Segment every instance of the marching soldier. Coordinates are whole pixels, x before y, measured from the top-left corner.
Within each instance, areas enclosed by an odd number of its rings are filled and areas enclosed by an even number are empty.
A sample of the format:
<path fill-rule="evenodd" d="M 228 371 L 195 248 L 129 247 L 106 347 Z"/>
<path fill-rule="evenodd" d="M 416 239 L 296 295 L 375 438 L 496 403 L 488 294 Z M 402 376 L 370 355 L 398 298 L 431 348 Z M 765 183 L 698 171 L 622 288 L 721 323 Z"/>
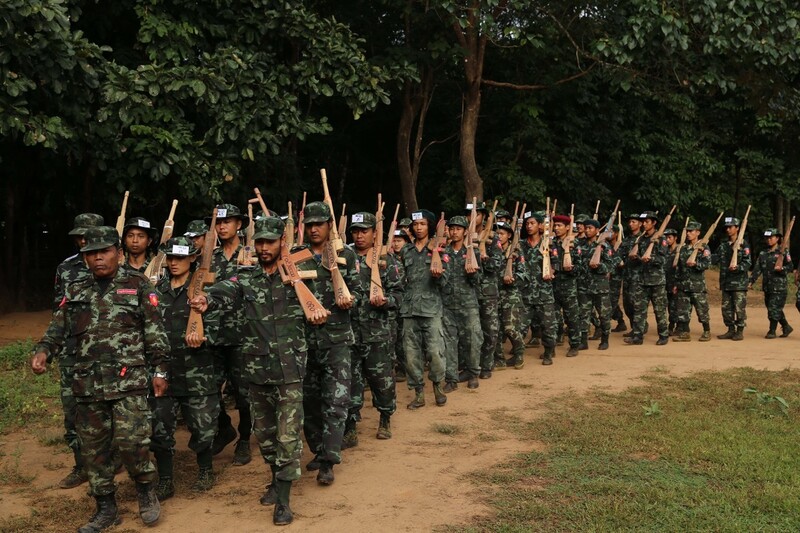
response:
<path fill-rule="evenodd" d="M 677 248 L 677 230 L 668 227 L 663 234 L 667 244 L 668 249 L 668 253 L 665 264 L 665 275 L 668 313 L 669 327 L 669 336 L 673 336 L 677 334 L 677 281 L 676 279 L 677 267 L 673 267 L 674 259 Z"/>
<path fill-rule="evenodd" d="M 529 321 L 532 325 L 533 332 L 540 331 L 541 337 L 541 343 L 544 348 L 544 353 L 540 356 L 543 365 L 551 365 L 555 350 L 557 326 L 557 317 L 553 287 L 553 275 L 545 276 L 543 270 L 543 257 L 541 247 L 541 235 L 540 230 L 547 215 L 543 212 L 525 212 L 523 217 L 528 238 L 521 245 L 522 252 L 525 258 L 525 263 L 529 269 L 530 284 L 523 292 L 523 302 L 529 312 Z"/>
<path fill-rule="evenodd" d="M 623 310 L 633 328 L 635 305 L 635 295 L 640 291 L 641 277 L 641 262 L 632 260 L 632 254 L 638 253 L 638 242 L 642 238 L 640 213 L 632 213 L 627 218 L 629 233 L 623 240 L 618 250 L 619 261 L 617 268 L 623 272 L 622 294 Z M 628 338 L 633 335 L 633 329 L 622 336 Z M 645 332 L 647 327 L 645 322 Z"/>
<path fill-rule="evenodd" d="M 149 457 L 150 425 L 147 395 L 152 376 L 152 386 L 156 396 L 162 396 L 167 388 L 166 359 L 170 346 L 158 310 L 158 299 L 154 288 L 143 275 L 119 267 L 120 243 L 115 227 L 99 226 L 87 229 L 85 246 L 81 249 L 92 275 L 69 285 L 44 337 L 36 346 L 31 364 L 34 373 L 45 373 L 47 357 L 58 353 L 71 336 L 77 342 L 72 390 L 77 402 L 76 427 L 92 496 L 96 498 L 96 512 L 78 532 L 89 533 L 100 531 L 120 522 L 115 495 L 113 448 L 118 448 L 122 461 L 136 485 L 140 517 L 145 525 L 153 525 L 160 517 L 160 506 L 155 491 L 157 473 Z"/>
<path fill-rule="evenodd" d="M 482 334 L 482 340 L 480 346 L 480 379 L 487 379 L 491 378 L 494 365 L 494 351 L 500 331 L 499 310 L 499 294 L 498 289 L 499 281 L 502 271 L 503 259 L 496 236 L 491 235 L 485 245 L 486 255 L 481 253 L 480 258 L 481 273 L 478 297 L 480 318 L 480 327 Z M 479 202 L 476 208 L 476 231 L 480 234 L 485 227 L 489 214 L 489 210 L 484 202 Z M 472 205 L 468 204 L 466 208 L 467 214 L 471 211 Z"/>
<path fill-rule="evenodd" d="M 788 337 L 793 330 L 786 319 L 783 309 L 785 305 L 788 292 L 787 281 L 787 274 L 793 271 L 792 261 L 788 252 L 783 252 L 780 247 L 783 236 L 776 228 L 769 228 L 763 233 L 768 249 L 761 251 L 757 259 L 752 273 L 750 277 L 750 287 L 751 289 L 762 273 L 764 277 L 762 284 L 769 322 L 769 330 L 764 338 L 771 339 L 776 338 L 776 329 L 779 322 L 782 328 L 781 337 Z M 783 255 L 782 265 L 778 265 L 778 259 Z"/>
<path fill-rule="evenodd" d="M 627 258 L 630 265 L 640 264 L 640 281 L 635 287 L 632 295 L 634 300 L 634 323 L 632 329 L 632 334 L 625 342 L 632 345 L 642 344 L 646 321 L 648 304 L 652 304 L 657 324 L 659 338 L 655 344 L 660 346 L 667 344 L 669 339 L 669 329 L 667 313 L 666 284 L 664 269 L 668 251 L 666 240 L 662 237 L 654 241 L 659 216 L 650 210 L 641 215 L 643 235 L 633 247 L 633 253 Z M 650 257 L 646 257 L 646 252 L 651 243 L 653 244 Z"/>
<path fill-rule="evenodd" d="M 607 350 L 611 325 L 611 308 L 609 294 L 609 273 L 615 270 L 616 259 L 614 258 L 613 249 L 607 241 L 597 242 L 600 224 L 596 219 L 585 219 L 584 224 L 585 237 L 588 245 L 584 253 L 584 259 L 587 269 L 587 284 L 586 293 L 590 308 L 588 315 L 584 315 L 588 325 L 588 320 L 591 316 L 591 308 L 597 313 L 601 335 L 598 350 Z M 594 260 L 594 251 L 597 246 L 602 247 L 598 262 Z"/>
<path fill-rule="evenodd" d="M 151 246 L 156 240 L 158 233 L 157 229 L 153 228 L 150 222 L 141 217 L 132 217 L 125 222 L 122 237 L 122 243 L 125 254 L 125 262 L 126 268 L 142 273 L 144 273 L 149 263 L 153 256 Z"/>
<path fill-rule="evenodd" d="M 571 221 L 569 216 L 557 215 L 553 217 L 553 230 L 556 236 L 551 247 L 551 263 L 555 277 L 553 285 L 556 308 L 556 317 L 560 315 L 562 311 L 568 327 L 569 347 L 566 357 L 577 357 L 581 339 L 580 311 L 578 306 L 577 283 L 579 272 L 575 265 L 569 266 L 563 264 L 564 256 L 562 248 L 562 240 L 567 234 Z"/>
<path fill-rule="evenodd" d="M 701 226 L 699 222 L 691 221 L 687 224 L 686 244 L 681 250 L 676 274 L 677 332 L 676 341 L 683 342 L 691 341 L 689 325 L 693 306 L 704 330 L 699 339 L 702 343 L 710 340 L 710 321 L 705 276 L 705 272 L 711 264 L 711 252 L 707 245 L 697 251 L 692 259 L 693 252 L 698 242 Z"/>
<path fill-rule="evenodd" d="M 495 360 L 504 359 L 503 352 L 503 339 L 508 337 L 512 345 L 512 358 L 504 362 L 506 366 L 512 366 L 516 369 L 524 368 L 524 339 L 522 335 L 520 325 L 525 315 L 522 297 L 529 281 L 529 271 L 525 264 L 525 259 L 521 249 L 511 250 L 509 258 L 512 262 L 512 273 L 504 272 L 500 289 L 500 320 L 503 334 L 498 338 L 495 353 Z M 500 245 L 506 254 L 512 243 L 514 232 L 508 223 L 500 222 L 495 225 Z"/>
<path fill-rule="evenodd" d="M 403 346 L 402 320 L 399 315 L 399 305 L 398 308 L 389 312 L 392 323 L 390 347 L 392 345 L 394 353 L 395 382 L 405 382 L 407 379 L 406 362 L 406 358 Z M 408 231 L 398 228 L 394 233 L 391 243 L 391 254 L 395 260 L 401 280 L 405 279 L 405 274 L 402 257 L 402 250 L 406 244 L 411 242 Z"/>
<path fill-rule="evenodd" d="M 194 248 L 198 250 L 202 250 L 205 243 L 206 234 L 209 230 L 208 226 L 203 220 L 197 219 L 199 220 L 192 220 L 187 226 L 186 232 L 184 234 L 185 237 L 189 237 L 192 241 Z"/>
<path fill-rule="evenodd" d="M 752 261 L 751 251 L 747 241 L 743 240 L 737 254 L 737 265 L 731 267 L 731 260 L 733 256 L 733 246 L 738 237 L 741 221 L 735 217 L 726 217 L 723 222 L 728 240 L 722 242 L 715 253 L 720 272 L 720 287 L 722 291 L 722 312 L 723 320 L 728 329 L 726 333 L 718 335 L 719 339 L 743 340 L 743 331 L 746 325 L 746 311 L 748 280 L 748 274 Z"/>
<path fill-rule="evenodd" d="M 627 328 L 625 324 L 623 311 L 620 306 L 620 300 L 622 291 L 623 277 L 623 269 L 616 266 L 610 274 L 609 286 L 610 284 L 610 299 L 612 307 L 612 311 L 611 318 L 618 323 L 612 330 L 612 332 L 625 332 Z M 614 224 L 613 229 L 613 236 L 612 243 L 617 243 L 621 229 L 620 225 Z M 617 266 L 623 261 L 623 257 L 615 246 L 611 245 L 614 250 L 614 255 L 616 259 Z"/>
<path fill-rule="evenodd" d="M 580 319 L 580 341 L 579 350 L 588 350 L 588 334 L 590 325 L 595 322 L 593 311 L 593 300 L 590 294 L 588 264 L 593 248 L 586 235 L 586 223 L 589 219 L 588 215 L 580 214 L 576 219 L 577 235 L 574 242 L 573 253 L 573 261 L 576 267 L 577 277 L 576 281 L 579 313 Z"/>

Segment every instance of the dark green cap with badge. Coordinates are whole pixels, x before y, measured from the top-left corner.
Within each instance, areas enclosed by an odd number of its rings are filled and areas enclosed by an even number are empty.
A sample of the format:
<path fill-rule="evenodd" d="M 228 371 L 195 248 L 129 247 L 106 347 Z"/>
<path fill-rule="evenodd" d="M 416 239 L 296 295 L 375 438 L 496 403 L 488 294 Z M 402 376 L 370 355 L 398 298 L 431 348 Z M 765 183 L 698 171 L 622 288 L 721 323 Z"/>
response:
<path fill-rule="evenodd" d="M 123 237 L 130 228 L 135 228 L 142 229 L 149 235 L 152 240 L 155 240 L 158 233 L 158 230 L 152 226 L 152 225 L 149 221 L 142 217 L 132 217 L 126 220 L 123 230 Z"/>
<path fill-rule="evenodd" d="M 371 213 L 367 212 L 359 212 L 351 215 L 351 220 L 350 229 L 368 229 L 375 228 L 377 223 L 375 215 Z"/>
<path fill-rule="evenodd" d="M 642 213 L 632 213 L 627 216 L 627 220 L 640 220 L 641 214 Z"/>
<path fill-rule="evenodd" d="M 509 211 L 500 209 L 502 210 L 497 210 L 495 213 L 495 218 L 497 219 L 502 218 L 506 218 L 511 219 L 512 215 Z"/>
<path fill-rule="evenodd" d="M 172 237 L 159 247 L 159 251 L 163 252 L 166 256 L 189 257 L 197 254 L 201 251 L 194 247 L 191 238 L 184 236 L 179 236 L 175 237 Z"/>
<path fill-rule="evenodd" d="M 104 224 L 104 220 L 102 216 L 94 213 L 83 213 L 76 216 L 74 219 L 73 229 L 67 234 L 74 236 L 83 236 L 89 228 L 101 226 Z"/>
<path fill-rule="evenodd" d="M 723 221 L 723 226 L 725 227 L 734 226 L 739 227 L 741 223 L 739 219 L 735 217 L 725 217 Z"/>
<path fill-rule="evenodd" d="M 489 211 L 484 201 L 478 201 L 474 206 L 475 210 L 483 212 L 488 215 Z M 470 215 L 473 208 L 473 204 L 474 203 L 470 202 L 466 204 L 465 211 Z"/>
<path fill-rule="evenodd" d="M 465 229 L 469 227 L 469 222 L 465 216 L 457 215 L 450 218 L 447 223 L 447 227 L 454 226 L 459 226 L 465 228 Z"/>
<path fill-rule="evenodd" d="M 410 242 L 410 239 L 408 235 L 405 231 L 398 229 L 394 231 L 393 237 L 400 237 Z"/>
<path fill-rule="evenodd" d="M 243 214 L 239 208 L 232 204 L 221 204 L 216 206 L 216 220 L 228 218 L 239 218 L 242 222 L 243 227 L 249 225 L 249 216 Z M 211 224 L 211 217 L 205 217 L 206 224 Z"/>
<path fill-rule="evenodd" d="M 420 220 L 424 219 L 428 220 L 431 226 L 435 225 L 436 221 L 436 215 L 429 210 L 425 209 L 421 209 L 412 213 L 412 221 Z"/>
<path fill-rule="evenodd" d="M 672 236 L 677 236 L 677 230 L 676 230 L 672 228 L 666 228 L 663 234 L 665 236 L 674 235 Z"/>
<path fill-rule="evenodd" d="M 84 235 L 87 244 L 79 250 L 82 252 L 87 252 L 106 249 L 111 246 L 119 246 L 120 242 L 118 233 L 114 227 L 106 226 L 96 226 L 88 229 Z"/>
<path fill-rule="evenodd" d="M 764 232 L 763 236 L 766 237 L 783 237 L 782 233 L 777 229 L 779 228 L 767 228 Z"/>
<path fill-rule="evenodd" d="M 575 223 L 578 224 L 584 224 L 585 226 L 586 221 L 590 219 L 590 216 L 587 214 L 578 214 L 575 218 Z"/>
<path fill-rule="evenodd" d="M 285 228 L 285 222 L 278 217 L 269 216 L 271 217 L 257 218 L 254 224 L 254 232 L 253 239 L 255 240 L 264 239 L 273 241 L 279 239 L 283 236 Z"/>
<path fill-rule="evenodd" d="M 412 225 L 412 220 L 409 218 L 402 218 L 398 223 L 398 227 L 401 228 L 406 228 Z"/>
<path fill-rule="evenodd" d="M 496 223 L 495 224 L 495 231 L 500 230 L 504 230 L 510 232 L 508 233 L 513 233 L 512 225 L 506 222 L 500 221 Z"/>
<path fill-rule="evenodd" d="M 332 217 L 330 209 L 326 203 L 318 201 L 315 201 L 307 204 L 303 210 L 304 220 L 304 224 L 317 223 L 331 221 Z"/>
<path fill-rule="evenodd" d="M 690 221 L 687 225 L 686 227 L 687 231 L 693 231 L 697 230 L 697 231 L 701 230 L 702 226 L 700 222 L 694 221 Z"/>
<path fill-rule="evenodd" d="M 198 236 L 203 235 L 209 231 L 208 225 L 202 220 L 192 220 L 188 225 L 184 236 L 192 238 Z"/>
<path fill-rule="evenodd" d="M 645 211 L 639 215 L 639 219 L 641 220 L 645 220 L 650 219 L 650 220 L 659 221 L 659 218 L 657 214 L 653 211 Z"/>
<path fill-rule="evenodd" d="M 536 219 L 539 224 L 544 222 L 545 215 L 544 211 L 526 211 L 523 215 L 523 221 L 527 221 L 528 219 L 532 218 Z"/>

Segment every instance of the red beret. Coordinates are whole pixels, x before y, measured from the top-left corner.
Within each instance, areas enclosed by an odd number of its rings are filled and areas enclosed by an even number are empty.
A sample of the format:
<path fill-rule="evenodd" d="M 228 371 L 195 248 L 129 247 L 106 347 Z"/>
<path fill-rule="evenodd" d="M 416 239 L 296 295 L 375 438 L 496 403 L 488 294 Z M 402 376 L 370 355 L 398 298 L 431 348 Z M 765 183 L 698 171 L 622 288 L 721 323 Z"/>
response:
<path fill-rule="evenodd" d="M 555 215 L 553 218 L 553 223 L 561 223 L 565 225 L 569 226 L 571 221 L 570 217 L 566 215 Z"/>

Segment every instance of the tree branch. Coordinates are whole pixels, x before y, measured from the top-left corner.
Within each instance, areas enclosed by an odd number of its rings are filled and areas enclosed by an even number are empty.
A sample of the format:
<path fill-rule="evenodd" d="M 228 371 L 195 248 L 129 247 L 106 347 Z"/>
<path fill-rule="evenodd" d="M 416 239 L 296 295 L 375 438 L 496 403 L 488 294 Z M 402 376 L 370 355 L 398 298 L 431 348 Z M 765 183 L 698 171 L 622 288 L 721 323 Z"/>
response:
<path fill-rule="evenodd" d="M 541 90 L 550 88 L 575 80 L 588 74 L 598 63 L 594 62 L 588 69 L 579 72 L 575 74 L 559 80 L 551 84 L 519 84 L 507 82 L 501 82 L 487 79 L 483 79 L 482 83 L 488 86 L 513 89 L 516 90 Z"/>

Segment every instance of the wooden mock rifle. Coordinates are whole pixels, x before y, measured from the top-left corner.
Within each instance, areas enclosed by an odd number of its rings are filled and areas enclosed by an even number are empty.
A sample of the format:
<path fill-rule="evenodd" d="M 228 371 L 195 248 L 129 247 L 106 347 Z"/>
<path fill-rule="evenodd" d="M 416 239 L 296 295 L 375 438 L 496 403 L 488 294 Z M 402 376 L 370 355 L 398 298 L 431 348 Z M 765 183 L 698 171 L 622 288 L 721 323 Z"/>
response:
<path fill-rule="evenodd" d="M 484 227 L 479 236 L 479 250 L 482 257 L 487 257 L 487 252 L 486 243 L 493 234 L 493 226 L 495 218 L 495 212 L 498 202 L 496 199 L 486 221 L 484 221 Z"/>
<path fill-rule="evenodd" d="M 600 264 L 603 248 L 603 243 L 610 240 L 613 236 L 613 224 L 616 217 L 620 202 L 618 199 L 616 205 L 609 218 L 605 226 L 605 230 L 599 237 L 597 240 L 597 244 L 590 260 L 590 266 Z M 598 202 L 598 208 L 599 206 L 599 200 Z"/>
<path fill-rule="evenodd" d="M 621 220 L 621 211 L 618 211 L 617 216 L 618 214 L 618 230 L 619 228 L 618 235 L 616 241 L 614 245 L 614 251 L 616 252 L 620 246 L 624 237 L 623 236 L 623 228 Z"/>
<path fill-rule="evenodd" d="M 687 232 L 687 228 L 689 221 L 689 217 L 687 217 L 681 234 L 680 240 L 677 247 L 675 251 L 675 255 L 673 259 L 672 267 L 677 268 L 679 262 L 681 250 L 685 245 L 686 238 Z"/>
<path fill-rule="evenodd" d="M 436 270 L 440 270 L 443 268 L 441 256 L 439 249 L 445 247 L 446 238 L 445 234 L 446 224 L 444 211 L 442 212 L 436 227 L 436 231 L 433 241 L 432 239 L 431 260 L 431 271 Z"/>
<path fill-rule="evenodd" d="M 659 228 L 651 237 L 645 252 L 642 256 L 642 259 L 650 259 L 655 243 L 657 242 L 662 238 L 663 234 L 667 227 L 671 219 L 671 217 L 677 206 L 673 205 L 671 210 L 662 222 Z"/>
<path fill-rule="evenodd" d="M 744 240 L 745 232 L 751 207 L 749 204 L 741 224 L 739 232 L 736 239 L 733 244 L 732 249 L 732 255 L 731 260 L 729 265 L 729 269 L 734 269 L 738 267 L 738 253 Z"/>
<path fill-rule="evenodd" d="M 330 272 L 337 306 L 344 308 L 352 302 L 353 298 L 338 267 L 339 264 L 338 251 L 342 250 L 344 246 L 337 228 L 332 201 L 328 187 L 326 169 L 320 169 L 324 195 L 324 201 L 329 207 L 331 214 L 331 233 L 324 245 L 323 258 L 323 264 Z"/>
<path fill-rule="evenodd" d="M 255 222 L 253 214 L 253 200 L 252 200 L 248 202 L 248 213 L 249 223 L 245 235 L 245 245 L 241 248 L 237 257 L 237 265 L 245 267 L 253 267 L 257 261 L 255 257 L 255 249 L 253 236 L 255 232 L 254 227 Z M 269 216 L 269 213 L 265 211 L 265 216 Z M 253 199 L 256 201 L 259 199 Z"/>
<path fill-rule="evenodd" d="M 596 204 L 596 206 L 593 218 L 594 220 L 598 220 L 600 203 L 600 200 L 598 200 Z M 618 199 L 617 206 L 618 208 L 619 201 Z M 616 212 L 616 207 L 615 210 Z"/>
<path fill-rule="evenodd" d="M 123 236 L 127 206 L 129 195 L 129 191 L 125 191 L 120 213 L 117 219 L 116 224 L 116 229 L 119 236 L 122 241 Z M 125 263 L 125 258 L 124 254 L 120 254 L 119 264 L 121 265 Z"/>
<path fill-rule="evenodd" d="M 506 262 L 504 278 L 513 277 L 513 270 L 514 252 L 519 246 L 522 223 L 522 219 L 520 218 L 525 211 L 526 206 L 523 202 L 521 211 L 519 211 L 515 208 L 512 228 L 513 232 L 513 238 L 505 252 Z M 519 204 L 517 201 L 517 207 Z"/>
<path fill-rule="evenodd" d="M 165 266 L 166 252 L 159 249 L 158 253 L 145 270 L 144 274 L 155 286 L 162 277 Z M 178 200 L 173 200 L 169 215 L 164 225 L 160 243 L 162 245 L 171 238 L 174 230 L 174 217 Z"/>
<path fill-rule="evenodd" d="M 571 249 L 574 238 L 574 233 L 573 229 L 574 221 L 574 205 L 572 203 L 570 213 L 570 221 L 567 235 L 562 239 L 561 243 L 563 254 L 562 267 L 566 270 L 571 270 L 573 264 L 571 254 Z"/>
<path fill-rule="evenodd" d="M 295 226 L 293 217 L 292 206 L 292 202 L 288 200 L 288 213 L 286 222 L 285 227 L 285 235 L 287 246 L 291 249 L 294 245 L 296 236 L 295 233 Z"/>
<path fill-rule="evenodd" d="M 343 245 L 347 244 L 346 235 L 347 235 L 346 230 L 347 223 L 346 212 L 346 203 L 343 203 L 342 210 L 339 218 L 338 225 L 338 233 L 341 239 Z"/>
<path fill-rule="evenodd" d="M 782 241 L 780 248 L 781 253 L 780 254 L 776 261 L 774 269 L 777 270 L 782 270 L 784 263 L 784 256 L 789 252 L 790 238 L 791 234 L 795 220 L 795 217 L 793 216 L 789 224 Z"/>
<path fill-rule="evenodd" d="M 304 190 L 302 204 L 300 212 L 298 216 L 297 237 L 296 241 L 298 246 L 303 245 L 304 239 L 304 211 L 306 204 L 306 200 L 307 196 Z"/>
<path fill-rule="evenodd" d="M 216 230 L 215 228 L 218 210 L 215 207 L 212 212 L 212 216 L 209 230 L 206 236 L 202 252 L 200 266 L 196 269 L 192 275 L 187 294 L 189 301 L 197 297 L 205 294 L 204 290 L 205 286 L 213 283 L 215 279 L 215 273 L 210 270 L 214 248 L 216 243 Z M 191 309 L 185 334 L 187 337 L 191 334 L 195 334 L 202 339 L 204 338 L 204 327 L 201 313 Z"/>
<path fill-rule="evenodd" d="M 380 300 L 384 298 L 384 293 L 380 276 L 380 259 L 386 252 L 386 247 L 384 243 L 383 222 L 383 209 L 385 204 L 382 201 L 382 196 L 379 192 L 378 197 L 378 210 L 376 213 L 376 233 L 372 248 L 367 253 L 367 262 L 370 267 L 370 302 Z M 391 235 L 396 224 L 399 208 L 398 203 L 390 229 Z"/>
<path fill-rule="evenodd" d="M 314 321 L 329 315 L 329 313 L 305 284 L 303 279 L 316 279 L 316 271 L 299 271 L 296 264 L 313 258 L 312 252 L 307 248 L 291 254 L 285 238 L 281 244 L 281 253 L 278 263 L 278 270 L 284 283 L 292 285 L 300 303 L 307 320 Z"/>
<path fill-rule="evenodd" d="M 467 270 L 477 271 L 480 267 L 475 252 L 474 236 L 476 229 L 477 211 L 476 206 L 477 198 L 473 197 L 472 207 L 471 212 L 469 225 L 467 229 L 464 241 L 464 246 L 466 247 L 465 268 Z"/>
<path fill-rule="evenodd" d="M 716 228 L 723 215 L 724 211 L 721 211 L 719 215 L 715 221 L 708 229 L 705 235 L 700 239 L 692 245 L 693 251 L 687 259 L 687 263 L 690 262 L 695 263 L 699 251 L 703 249 L 708 243 Z"/>
<path fill-rule="evenodd" d="M 550 253 L 550 246 L 552 235 L 550 205 L 550 199 L 548 196 L 547 200 L 544 223 L 544 228 L 541 241 L 539 247 L 540 252 L 542 256 L 542 278 L 546 280 L 552 277 L 552 269 Z"/>

